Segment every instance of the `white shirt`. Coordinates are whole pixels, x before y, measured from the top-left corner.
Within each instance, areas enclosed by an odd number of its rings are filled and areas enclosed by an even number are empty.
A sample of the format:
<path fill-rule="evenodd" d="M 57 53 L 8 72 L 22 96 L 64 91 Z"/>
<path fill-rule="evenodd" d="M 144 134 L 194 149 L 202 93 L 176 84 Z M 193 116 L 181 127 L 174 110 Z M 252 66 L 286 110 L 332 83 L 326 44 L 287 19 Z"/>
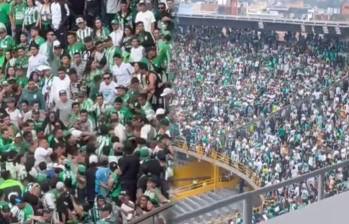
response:
<path fill-rule="evenodd" d="M 115 79 L 116 77 L 116 85 L 119 86 L 125 86 L 125 87 L 129 86 L 130 82 L 132 78 L 132 75 L 134 71 L 134 68 L 128 63 L 121 63 L 121 65 L 119 66 L 115 64 L 112 68 L 112 73 L 114 77 Z"/>
<path fill-rule="evenodd" d="M 61 7 L 60 3 L 56 2 L 52 2 L 51 5 L 52 21 L 53 29 L 57 30 L 59 27 L 62 20 L 62 14 Z M 64 5 L 66 12 L 66 13 L 67 18 L 70 14 L 70 11 L 68 6 L 65 2 Z"/>
<path fill-rule="evenodd" d="M 39 67 L 37 66 L 48 64 L 47 59 L 47 57 L 39 53 L 35 56 L 33 55 L 29 57 L 28 64 L 27 74 L 27 78 L 29 78 L 31 73 L 37 69 Z"/>
<path fill-rule="evenodd" d="M 148 10 L 144 12 L 138 12 L 136 16 L 135 23 L 139 22 L 143 22 L 144 26 L 144 30 L 148 32 L 152 32 L 151 27 L 152 23 L 154 23 L 156 22 L 154 14 L 150 11 Z"/>
<path fill-rule="evenodd" d="M 120 47 L 123 36 L 123 31 L 122 29 L 118 29 L 118 30 L 111 32 L 109 35 L 111 38 L 114 46 L 119 47 Z"/>
<path fill-rule="evenodd" d="M 68 98 L 70 98 L 70 80 L 69 76 L 66 75 L 64 79 L 63 80 L 56 76 L 53 78 L 49 96 L 50 98 L 49 102 L 51 103 L 54 101 L 58 101 L 59 99 L 59 91 L 64 90 L 68 93 L 67 94 Z"/>
<path fill-rule="evenodd" d="M 17 127 L 19 127 L 19 122 L 22 118 L 21 112 L 17 109 L 15 109 L 15 110 L 11 112 L 7 109 L 9 108 L 6 108 L 6 112 L 9 114 L 12 125 L 13 124 Z"/>
<path fill-rule="evenodd" d="M 48 160 L 49 162 L 49 158 L 52 153 L 52 148 L 44 149 L 46 148 L 39 147 L 35 149 L 34 156 L 36 164 L 38 164 L 43 161 L 47 162 Z"/>
<path fill-rule="evenodd" d="M 105 82 L 101 82 L 99 92 L 103 95 L 104 101 L 105 103 L 109 104 L 113 104 L 116 97 L 116 89 L 117 85 L 114 81 L 111 81 L 111 82 L 108 86 Z"/>
<path fill-rule="evenodd" d="M 126 139 L 126 129 L 122 124 L 118 123 L 114 128 L 114 132 L 115 136 L 119 138 L 119 142 L 124 142 Z"/>
<path fill-rule="evenodd" d="M 52 2 L 51 5 L 52 20 L 52 24 L 54 29 L 58 29 L 61 22 L 62 17 L 61 12 L 61 8 L 59 3 L 57 2 Z"/>
<path fill-rule="evenodd" d="M 139 46 L 136 48 L 132 47 L 130 51 L 130 62 L 137 62 L 141 61 L 144 56 L 144 48 L 143 46 Z"/>
<path fill-rule="evenodd" d="M 46 41 L 45 43 L 41 44 L 39 50 L 39 54 L 43 55 L 48 58 L 49 54 L 48 56 L 48 42 Z"/>
<path fill-rule="evenodd" d="M 120 6 L 121 0 L 107 0 L 106 3 L 106 13 L 109 14 L 115 14 L 120 10 Z"/>

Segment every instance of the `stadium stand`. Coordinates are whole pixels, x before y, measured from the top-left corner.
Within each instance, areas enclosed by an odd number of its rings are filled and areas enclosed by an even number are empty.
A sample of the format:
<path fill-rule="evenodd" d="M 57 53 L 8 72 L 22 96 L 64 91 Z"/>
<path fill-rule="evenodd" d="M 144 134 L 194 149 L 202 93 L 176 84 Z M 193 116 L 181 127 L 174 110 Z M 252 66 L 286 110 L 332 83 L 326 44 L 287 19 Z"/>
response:
<path fill-rule="evenodd" d="M 172 170 L 173 158 L 170 141 L 177 133 L 172 131 L 173 123 L 166 99 L 171 95 L 173 78 L 169 74 L 172 55 L 172 38 L 174 34 L 174 24 L 175 6 L 172 0 L 162 2 L 94 0 L 81 1 L 69 0 L 0 0 L 0 131 L 1 178 L 0 183 L 0 223 L 130 223 L 150 217 L 171 205 L 168 192 Z"/>

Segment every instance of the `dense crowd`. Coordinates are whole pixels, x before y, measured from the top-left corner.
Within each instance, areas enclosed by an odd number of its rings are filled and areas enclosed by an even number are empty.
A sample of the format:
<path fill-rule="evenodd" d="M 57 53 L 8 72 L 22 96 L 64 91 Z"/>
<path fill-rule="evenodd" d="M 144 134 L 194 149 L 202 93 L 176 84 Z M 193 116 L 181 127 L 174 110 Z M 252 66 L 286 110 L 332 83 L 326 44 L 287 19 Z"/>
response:
<path fill-rule="evenodd" d="M 201 26 L 183 27 L 177 39 L 175 53 L 178 63 L 182 65 L 176 84 L 177 102 L 179 110 L 181 130 L 190 147 L 195 148 L 195 145 L 202 145 L 207 153 L 214 149 L 230 157 L 232 161 L 241 162 L 256 172 L 262 181 L 262 185 L 271 185 L 325 166 L 331 165 L 347 159 L 349 143 L 348 132 L 349 107 L 348 92 L 347 60 L 348 44 L 334 37 L 312 34 L 302 35 L 287 33 L 283 36 L 274 32 L 259 32 L 255 30 L 235 30 Z M 275 202 L 256 215 L 256 219 L 266 219 L 276 213 L 302 206 L 316 199 L 316 179 L 283 189 L 265 196 Z M 326 193 L 331 194 L 345 189 L 349 174 L 345 169 L 327 175 Z"/>
<path fill-rule="evenodd" d="M 125 223 L 154 209 L 169 201 L 169 180 L 172 175 L 173 154 L 170 144 L 172 138 L 179 134 L 175 121 L 175 116 L 170 113 L 169 107 L 174 91 L 170 86 L 173 79 L 171 61 L 172 38 L 174 29 L 175 6 L 173 0 L 159 1 L 127 1 L 105 0 L 68 1 L 62 0 L 0 0 L 0 149 L 1 163 L 0 194 L 0 223 Z"/>

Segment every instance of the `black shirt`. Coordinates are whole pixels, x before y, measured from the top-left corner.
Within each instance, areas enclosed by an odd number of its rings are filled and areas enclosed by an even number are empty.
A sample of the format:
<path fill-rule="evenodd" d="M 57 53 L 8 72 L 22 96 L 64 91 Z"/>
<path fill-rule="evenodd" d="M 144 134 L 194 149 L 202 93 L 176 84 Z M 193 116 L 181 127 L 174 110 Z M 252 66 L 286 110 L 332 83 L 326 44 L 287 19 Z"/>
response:
<path fill-rule="evenodd" d="M 139 157 L 135 155 L 127 155 L 119 159 L 119 166 L 122 172 L 121 178 L 121 182 L 135 182 L 137 181 L 137 177 L 139 170 Z"/>
<path fill-rule="evenodd" d="M 142 166 L 141 164 L 141 169 L 144 173 L 153 175 L 159 177 L 160 177 L 161 173 L 163 170 L 160 164 L 159 160 L 155 159 L 150 159 L 150 160 L 143 162 Z"/>
<path fill-rule="evenodd" d="M 86 189 L 87 197 L 88 201 L 94 200 L 95 194 L 95 180 L 96 172 L 97 168 L 95 167 L 89 167 L 86 174 Z"/>

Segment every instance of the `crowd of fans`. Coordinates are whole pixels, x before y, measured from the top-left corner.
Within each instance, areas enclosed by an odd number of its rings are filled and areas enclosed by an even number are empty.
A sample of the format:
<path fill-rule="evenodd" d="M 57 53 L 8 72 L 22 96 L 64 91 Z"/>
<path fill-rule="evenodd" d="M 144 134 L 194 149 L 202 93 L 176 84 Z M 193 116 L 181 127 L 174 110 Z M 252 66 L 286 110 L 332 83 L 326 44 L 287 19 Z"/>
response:
<path fill-rule="evenodd" d="M 172 0 L 161 1 L 71 0 L 0 0 L 0 149 L 1 163 L 0 194 L 0 223 L 125 223 L 154 209 L 169 201 L 169 179 L 172 175 L 173 153 L 169 142 L 179 133 L 175 121 L 175 116 L 170 113 L 169 107 L 174 90 L 170 87 L 174 77 L 171 73 L 171 55 L 174 26 L 175 5 Z"/>
<path fill-rule="evenodd" d="M 262 181 L 262 185 L 271 185 L 322 167 L 337 163 L 347 159 L 349 143 L 348 132 L 348 115 L 349 111 L 347 61 L 348 44 L 335 37 L 312 34 L 302 35 L 287 32 L 283 37 L 274 32 L 259 32 L 255 30 L 241 30 L 200 26 L 181 27 L 173 54 L 177 57 L 177 63 L 182 65 L 176 81 L 176 90 L 178 97 L 175 102 L 179 109 L 181 131 L 191 149 L 200 144 L 208 154 L 212 149 L 229 156 L 232 161 L 241 162 L 256 172 Z M 317 180 L 311 180 L 305 183 L 285 188 L 265 196 L 273 202 L 255 215 L 256 222 L 268 218 L 285 210 L 295 209 L 317 199 Z M 327 185 L 326 190 L 328 194 L 346 189 L 348 172 L 345 168 L 327 175 L 326 180 Z"/>

